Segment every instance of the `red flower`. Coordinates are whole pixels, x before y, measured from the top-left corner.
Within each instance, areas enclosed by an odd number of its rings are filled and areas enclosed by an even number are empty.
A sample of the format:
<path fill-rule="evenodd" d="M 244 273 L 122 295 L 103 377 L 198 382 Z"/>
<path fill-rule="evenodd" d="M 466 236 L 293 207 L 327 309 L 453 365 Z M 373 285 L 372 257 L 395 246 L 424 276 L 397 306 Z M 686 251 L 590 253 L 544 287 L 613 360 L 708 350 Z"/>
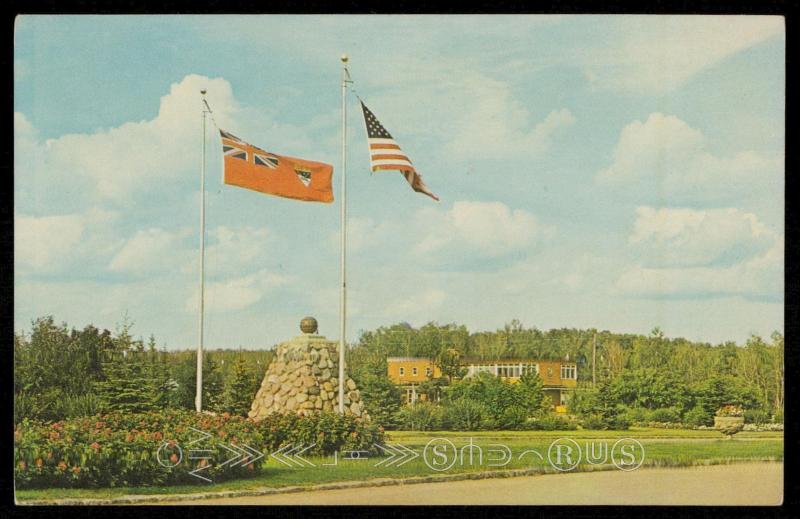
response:
<path fill-rule="evenodd" d="M 73 466 L 72 471 L 75 475 L 76 474 L 80 473 L 81 469 L 79 466 Z"/>
<path fill-rule="evenodd" d="M 176 440 L 168 440 L 168 442 L 167 442 L 169 446 L 173 447 L 177 444 Z"/>
<path fill-rule="evenodd" d="M 63 460 L 59 462 L 58 466 L 57 466 L 59 470 L 63 471 L 66 470 L 67 466 L 67 464 Z"/>
<path fill-rule="evenodd" d="M 100 449 L 100 444 L 96 442 L 94 442 L 89 446 L 93 449 L 97 451 Z"/>
<path fill-rule="evenodd" d="M 247 469 L 250 471 L 253 471 L 254 469 L 253 463 L 251 463 L 247 465 Z"/>
<path fill-rule="evenodd" d="M 170 461 L 177 464 L 178 460 L 178 458 L 177 454 L 173 453 L 170 457 Z"/>
<path fill-rule="evenodd" d="M 157 431 L 153 433 L 153 438 L 156 440 L 161 440 L 163 437 L 162 433 L 158 431 Z"/>
<path fill-rule="evenodd" d="M 60 438 L 60 434 L 58 432 L 54 431 L 52 432 L 51 432 L 49 436 L 51 440 L 56 440 Z"/>
<path fill-rule="evenodd" d="M 43 463 L 43 460 L 41 458 L 37 458 L 35 461 L 36 466 L 38 467 L 42 467 Z"/>
<path fill-rule="evenodd" d="M 133 433 L 128 433 L 126 437 L 126 441 L 128 442 L 132 442 L 133 441 L 135 437 Z"/>

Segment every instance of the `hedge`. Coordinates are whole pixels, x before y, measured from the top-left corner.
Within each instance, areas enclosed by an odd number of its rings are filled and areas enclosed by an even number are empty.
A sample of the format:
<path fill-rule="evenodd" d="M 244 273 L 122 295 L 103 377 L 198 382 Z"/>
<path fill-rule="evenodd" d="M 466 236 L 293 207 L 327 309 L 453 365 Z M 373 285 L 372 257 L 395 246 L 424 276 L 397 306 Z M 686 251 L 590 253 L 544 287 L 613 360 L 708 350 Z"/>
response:
<path fill-rule="evenodd" d="M 356 418 L 328 412 L 304 417 L 293 415 L 272 415 L 258 424 L 247 418 L 227 414 L 209 415 L 177 410 L 134 414 L 112 413 L 86 418 L 47 422 L 24 420 L 16 425 L 14 433 L 15 481 L 18 488 L 62 487 L 161 486 L 204 482 L 189 472 L 211 465 L 196 473 L 213 481 L 245 477 L 259 473 L 268 454 L 287 444 L 317 444 L 304 455 L 327 454 L 341 450 L 367 450 L 374 452 L 374 444 L 383 442 L 383 430 L 375 425 L 365 423 Z M 263 458 L 244 464 L 234 462 L 223 465 L 221 461 L 234 457 L 234 452 L 225 450 L 232 444 L 239 447 L 246 445 L 265 453 Z M 202 456 L 199 449 L 211 449 L 212 460 L 192 459 Z"/>

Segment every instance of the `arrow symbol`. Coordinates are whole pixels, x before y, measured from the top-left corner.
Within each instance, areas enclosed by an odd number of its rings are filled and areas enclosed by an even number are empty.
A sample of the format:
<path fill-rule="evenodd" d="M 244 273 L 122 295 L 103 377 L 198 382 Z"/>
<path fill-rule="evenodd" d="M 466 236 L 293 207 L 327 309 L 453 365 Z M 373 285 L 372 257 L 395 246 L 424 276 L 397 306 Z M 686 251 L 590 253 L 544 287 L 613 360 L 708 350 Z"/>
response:
<path fill-rule="evenodd" d="M 189 474 L 200 479 L 210 483 L 212 482 L 212 480 L 203 476 L 198 474 L 198 472 L 208 469 L 212 466 L 209 464 L 202 467 L 201 467 L 189 472 Z"/>
<path fill-rule="evenodd" d="M 398 467 L 420 456 L 420 454 L 413 450 L 401 444 L 396 444 L 394 448 L 398 448 L 402 449 L 401 453 L 404 457 L 402 462 L 398 463 L 394 466 Z M 408 452 L 408 455 L 404 454 Z"/>
<path fill-rule="evenodd" d="M 292 446 L 292 444 L 287 444 L 279 449 L 279 450 L 270 454 L 270 458 L 271 457 L 284 464 L 285 465 L 292 467 L 293 466 L 282 459 L 283 453 L 284 450 Z"/>
<path fill-rule="evenodd" d="M 299 455 L 310 449 L 317 444 L 315 443 L 314 443 L 303 449 L 296 454 L 294 456 L 299 459 L 306 463 L 307 463 L 311 466 L 316 466 L 312 463 Z"/>
<path fill-rule="evenodd" d="M 235 456 L 227 460 L 220 465 L 221 467 L 240 459 L 243 455 L 248 454 L 237 446 L 231 443 L 232 449 L 228 447 L 223 443 L 219 445 L 231 452 L 235 454 Z M 235 464 L 231 466 L 233 466 L 237 463 L 233 463 Z"/>
<path fill-rule="evenodd" d="M 201 436 L 201 437 L 194 440 L 186 444 L 187 446 L 193 444 L 206 438 L 210 438 L 212 435 L 209 433 L 202 431 L 196 429 L 190 426 L 189 425 L 189 429 L 190 429 L 202 435 Z"/>
<path fill-rule="evenodd" d="M 387 446 L 385 447 L 378 444 L 374 444 L 374 445 L 390 455 L 390 457 L 386 458 L 374 465 L 376 467 L 382 464 L 390 461 L 394 459 L 398 454 L 392 446 L 387 444 Z M 387 466 L 391 464 L 392 463 L 388 463 Z"/>
<path fill-rule="evenodd" d="M 238 464 L 242 466 L 249 463 L 252 463 L 264 456 L 264 453 L 261 452 L 245 444 L 244 448 L 246 451 L 246 455 L 240 463 L 235 463 L 234 465 Z M 254 459 L 253 455 L 257 455 Z"/>

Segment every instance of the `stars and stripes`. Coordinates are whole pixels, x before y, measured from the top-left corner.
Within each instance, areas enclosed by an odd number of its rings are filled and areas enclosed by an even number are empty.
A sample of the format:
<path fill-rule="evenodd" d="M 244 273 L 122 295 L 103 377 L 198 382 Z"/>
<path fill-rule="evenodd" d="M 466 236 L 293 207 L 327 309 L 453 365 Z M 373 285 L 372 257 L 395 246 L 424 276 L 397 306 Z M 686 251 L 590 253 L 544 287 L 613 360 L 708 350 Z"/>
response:
<path fill-rule="evenodd" d="M 423 193 L 438 201 L 438 197 L 430 192 L 410 160 L 390 134 L 361 100 L 361 105 L 364 116 L 370 154 L 370 166 L 372 171 L 385 170 L 400 170 L 414 191 Z"/>

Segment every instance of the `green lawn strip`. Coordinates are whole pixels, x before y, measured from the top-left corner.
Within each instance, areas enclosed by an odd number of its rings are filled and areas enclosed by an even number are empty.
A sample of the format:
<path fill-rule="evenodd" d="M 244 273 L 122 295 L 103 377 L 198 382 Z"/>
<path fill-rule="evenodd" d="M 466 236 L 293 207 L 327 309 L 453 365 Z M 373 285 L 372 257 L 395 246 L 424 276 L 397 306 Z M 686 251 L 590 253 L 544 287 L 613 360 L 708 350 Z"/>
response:
<path fill-rule="evenodd" d="M 471 440 L 485 451 L 483 464 L 477 464 L 477 453 L 474 465 L 469 465 L 466 451 L 464 466 L 457 463 L 449 470 L 441 472 L 432 471 L 420 456 L 400 466 L 373 466 L 381 459 L 345 460 L 340 457 L 337 466 L 325 466 L 334 462 L 333 457 L 319 458 L 307 458 L 317 466 L 302 468 L 290 468 L 270 458 L 259 475 L 252 478 L 205 484 L 162 487 L 134 487 L 91 489 L 19 489 L 16 494 L 18 500 L 88 499 L 105 499 L 133 495 L 167 495 L 250 490 L 267 487 L 309 486 L 337 482 L 392 478 L 399 479 L 412 477 L 487 471 L 493 470 L 530 469 L 553 470 L 547 462 L 530 453 L 520 456 L 524 451 L 534 449 L 546 457 L 547 449 L 555 437 L 568 436 L 580 442 L 587 439 L 608 439 L 611 446 L 618 438 L 631 437 L 639 439 L 646 448 L 645 465 L 664 466 L 686 466 L 696 464 L 745 460 L 783 459 L 783 438 L 772 433 L 755 433 L 749 440 L 738 436 L 732 440 L 722 440 L 719 433 L 700 442 L 693 436 L 684 441 L 676 441 L 675 434 L 660 441 L 656 435 L 622 434 L 617 431 L 592 431 L 588 437 L 585 431 L 562 432 L 558 434 L 541 436 L 542 432 L 514 433 L 460 433 L 444 435 L 437 433 L 392 432 L 387 442 L 400 443 L 420 453 L 429 440 L 447 436 L 460 450 Z M 503 466 L 488 467 L 488 448 L 496 448 L 497 442 L 506 445 L 512 450 L 512 460 Z"/>

